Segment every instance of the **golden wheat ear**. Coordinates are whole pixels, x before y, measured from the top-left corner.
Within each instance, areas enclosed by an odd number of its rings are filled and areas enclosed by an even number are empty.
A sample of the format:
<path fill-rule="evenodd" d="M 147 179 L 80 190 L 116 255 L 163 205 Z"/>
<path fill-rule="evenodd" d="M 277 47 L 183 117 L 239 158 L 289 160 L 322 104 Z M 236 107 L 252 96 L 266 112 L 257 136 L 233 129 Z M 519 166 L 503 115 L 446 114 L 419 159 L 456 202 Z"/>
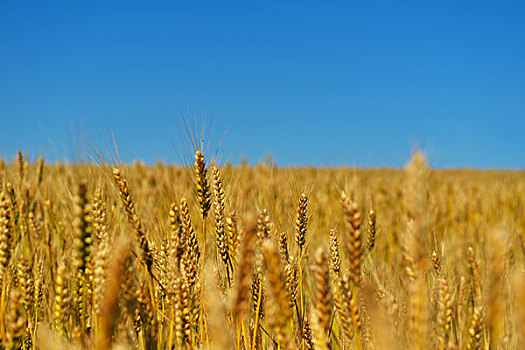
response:
<path fill-rule="evenodd" d="M 237 323 L 245 321 L 249 308 L 249 292 L 252 275 L 252 268 L 253 264 L 256 240 L 256 226 L 253 220 L 247 219 L 243 237 L 241 241 L 241 253 L 236 276 L 237 278 L 234 286 L 231 309 L 233 318 Z"/>
<path fill-rule="evenodd" d="M 345 219 L 346 228 L 348 233 L 348 244 L 349 266 L 349 275 L 352 281 L 355 285 L 359 285 L 361 277 L 362 240 L 361 228 L 361 215 L 356 202 L 351 200 L 343 191 L 341 197 L 341 201 L 343 208 Z"/>
<path fill-rule="evenodd" d="M 135 229 L 138 241 L 142 259 L 149 273 L 152 274 L 152 270 L 154 262 L 153 255 L 151 251 L 150 244 L 146 236 L 146 233 L 140 219 L 135 212 L 135 204 L 130 193 L 127 181 L 123 177 L 119 168 L 113 168 L 113 178 L 118 188 L 121 199 L 128 217 L 128 221 Z"/>
<path fill-rule="evenodd" d="M 302 193 L 299 202 L 297 210 L 296 219 L 296 242 L 300 249 L 301 253 L 306 242 L 306 237 L 308 220 L 307 211 L 307 204 L 308 198 L 306 193 Z"/>
<path fill-rule="evenodd" d="M 238 255 L 240 240 L 241 239 L 238 227 L 237 220 L 237 213 L 234 211 L 227 216 L 226 221 L 226 228 L 228 239 L 228 245 L 230 249 L 229 255 L 233 264 L 235 268 L 238 261 Z"/>
<path fill-rule="evenodd" d="M 112 259 L 105 284 L 105 290 L 101 305 L 100 316 L 100 320 L 101 326 L 99 332 L 96 337 L 96 342 L 95 349 L 110 349 L 113 341 L 113 336 L 118 324 L 118 302 L 121 291 L 122 278 L 126 275 L 124 270 L 127 265 L 130 258 L 130 244 L 126 241 L 118 241 L 113 250 Z"/>
<path fill-rule="evenodd" d="M 54 328 L 58 335 L 62 335 L 66 333 L 69 317 L 71 313 L 70 304 L 70 293 L 68 277 L 65 262 L 61 262 L 57 270 L 54 286 L 55 296 L 54 298 L 53 313 L 55 325 Z"/>
<path fill-rule="evenodd" d="M 333 271 L 338 276 L 341 268 L 341 262 L 339 248 L 339 241 L 337 237 L 337 232 L 333 229 L 331 229 L 329 235 L 330 258 L 330 265 Z"/>
<path fill-rule="evenodd" d="M 24 339 L 24 335 L 26 331 L 27 323 L 27 315 L 24 309 L 23 298 L 23 293 L 18 288 L 12 289 L 10 300 L 10 308 L 7 315 L 7 349 L 23 349 L 27 344 L 27 339 Z"/>
<path fill-rule="evenodd" d="M 222 180 L 217 167 L 213 167 L 212 170 L 214 182 L 214 205 L 215 227 L 215 237 L 219 254 L 225 266 L 226 270 L 228 283 L 230 283 L 230 277 L 233 273 L 233 265 L 230 256 L 230 252 L 231 250 L 225 228 L 225 195 Z"/>
<path fill-rule="evenodd" d="M 204 156 L 201 150 L 197 150 L 195 154 L 194 171 L 195 171 L 196 181 L 197 185 L 196 186 L 197 199 L 199 204 L 199 209 L 203 218 L 205 220 L 211 207 L 211 191 L 209 183 L 208 175 L 208 169 L 205 161 Z"/>
<path fill-rule="evenodd" d="M 315 253 L 315 264 L 314 268 L 315 290 L 316 297 L 315 310 L 315 332 L 316 344 L 319 348 L 326 349 L 331 348 L 330 338 L 332 303 L 332 298 L 330 288 L 330 284 L 328 262 L 326 254 L 320 246 Z"/>
<path fill-rule="evenodd" d="M 11 258 L 13 243 L 12 208 L 12 203 L 9 198 L 4 192 L 0 192 L 0 279 L 3 279 L 8 269 L 9 263 Z"/>
<path fill-rule="evenodd" d="M 372 251 L 375 246 L 376 238 L 376 214 L 375 210 L 371 209 L 369 213 L 368 222 L 368 227 L 367 246 L 368 251 Z"/>
<path fill-rule="evenodd" d="M 264 240 L 262 248 L 265 264 L 265 271 L 267 275 L 269 287 L 269 293 L 271 297 L 271 301 L 267 304 L 269 308 L 269 319 L 271 327 L 275 335 L 275 339 L 281 349 L 292 349 L 294 343 L 289 323 L 293 315 L 289 297 L 286 286 L 286 277 L 282 266 L 278 249 L 275 243 L 269 238 Z"/>

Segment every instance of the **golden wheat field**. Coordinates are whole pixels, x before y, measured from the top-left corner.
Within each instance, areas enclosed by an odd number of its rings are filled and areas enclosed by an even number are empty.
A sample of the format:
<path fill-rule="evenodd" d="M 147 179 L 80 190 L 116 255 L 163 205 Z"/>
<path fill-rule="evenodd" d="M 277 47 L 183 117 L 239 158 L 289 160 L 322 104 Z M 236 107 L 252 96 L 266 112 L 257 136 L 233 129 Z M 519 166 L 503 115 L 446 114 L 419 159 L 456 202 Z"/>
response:
<path fill-rule="evenodd" d="M 432 170 L 421 153 L 415 153 L 403 169 L 318 168 L 280 168 L 274 165 L 242 166 L 216 166 L 213 160 L 197 149 L 192 166 L 99 164 L 47 164 L 44 159 L 31 163 L 19 152 L 17 159 L 0 161 L 0 338 L 3 349 L 435 349 L 525 349 L 525 171 Z"/>

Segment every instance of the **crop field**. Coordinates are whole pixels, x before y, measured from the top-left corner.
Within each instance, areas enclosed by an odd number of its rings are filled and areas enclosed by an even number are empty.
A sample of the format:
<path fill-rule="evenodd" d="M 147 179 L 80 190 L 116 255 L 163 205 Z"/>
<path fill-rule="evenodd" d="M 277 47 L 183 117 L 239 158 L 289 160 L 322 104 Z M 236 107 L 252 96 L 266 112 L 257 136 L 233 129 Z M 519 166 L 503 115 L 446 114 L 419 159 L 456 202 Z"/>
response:
<path fill-rule="evenodd" d="M 433 170 L 421 153 L 416 152 L 402 169 L 323 168 L 280 168 L 270 163 L 253 166 L 216 165 L 212 158 L 195 149 L 189 166 L 129 164 L 48 164 L 43 158 L 31 163 L 21 152 L 14 160 L 0 160 L 0 340 L 2 349 L 439 349 L 525 349 L 525 171 Z"/>

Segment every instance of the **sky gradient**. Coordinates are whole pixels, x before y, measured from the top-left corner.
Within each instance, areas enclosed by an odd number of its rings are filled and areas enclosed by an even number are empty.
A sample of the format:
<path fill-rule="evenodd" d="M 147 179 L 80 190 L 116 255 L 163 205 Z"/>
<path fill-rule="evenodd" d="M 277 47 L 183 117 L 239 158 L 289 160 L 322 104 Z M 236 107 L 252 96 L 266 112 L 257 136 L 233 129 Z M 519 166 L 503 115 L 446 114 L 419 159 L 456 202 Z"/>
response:
<path fill-rule="evenodd" d="M 207 119 L 218 140 L 227 130 L 222 148 L 225 158 L 239 164 L 243 155 L 254 164 L 270 153 L 279 165 L 403 166 L 414 148 L 422 148 L 434 167 L 525 168 L 525 1 L 413 1 L 311 2 L 225 1 L 156 2 L 0 1 L 0 156 L 11 160 L 19 148 L 33 159 L 43 154 L 50 161 L 60 158 L 73 161 L 90 152 L 87 143 L 109 143 L 108 129 L 115 135 L 122 160 L 178 162 L 177 150 L 180 146 L 181 113 Z"/>

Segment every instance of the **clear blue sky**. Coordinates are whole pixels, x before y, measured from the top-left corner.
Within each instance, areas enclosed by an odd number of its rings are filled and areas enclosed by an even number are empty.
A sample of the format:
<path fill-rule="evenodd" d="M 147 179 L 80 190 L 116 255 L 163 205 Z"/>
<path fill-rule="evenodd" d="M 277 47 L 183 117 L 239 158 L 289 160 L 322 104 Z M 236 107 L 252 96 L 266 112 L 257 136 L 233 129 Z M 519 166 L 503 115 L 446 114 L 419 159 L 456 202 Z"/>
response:
<path fill-rule="evenodd" d="M 416 146 L 426 151 L 435 167 L 525 168 L 525 1 L 369 1 L 355 2 L 185 1 L 153 2 L 69 1 L 0 1 L 0 156 L 11 159 L 19 148 L 34 158 L 41 154 L 50 160 L 60 157 L 74 160 L 84 147 L 81 139 L 105 139 L 108 128 L 115 134 L 123 160 L 179 161 L 173 144 L 178 145 L 180 114 L 190 112 L 214 120 L 216 136 L 229 127 L 223 149 L 225 156 L 238 163 L 244 154 L 250 162 L 258 162 L 269 152 L 280 165 L 325 165 L 402 166 Z"/>

